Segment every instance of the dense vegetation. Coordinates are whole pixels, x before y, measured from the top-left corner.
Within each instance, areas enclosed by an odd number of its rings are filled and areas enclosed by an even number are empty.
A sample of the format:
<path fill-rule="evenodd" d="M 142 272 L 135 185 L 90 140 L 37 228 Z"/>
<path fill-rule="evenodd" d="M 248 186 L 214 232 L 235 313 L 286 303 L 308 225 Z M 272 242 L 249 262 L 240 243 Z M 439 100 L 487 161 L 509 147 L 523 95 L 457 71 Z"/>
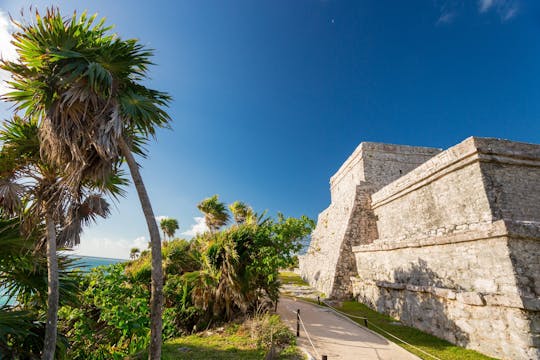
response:
<path fill-rule="evenodd" d="M 279 288 L 278 269 L 291 265 L 300 240 L 311 232 L 314 223 L 305 217 L 268 219 L 258 215 L 244 202 L 235 202 L 228 207 L 215 195 L 197 205 L 204 214 L 209 231 L 190 241 L 172 239 L 179 223 L 174 219 L 166 219 L 159 224 L 168 240 L 162 246 L 158 226 L 134 155 L 145 156 L 144 146 L 160 127 L 169 127 L 170 118 L 165 110 L 170 101 L 169 94 L 145 87 L 153 53 L 133 39 L 123 40 L 101 21 L 84 13 L 66 18 L 54 7 L 41 14 L 36 11 L 33 21 L 14 22 L 13 43 L 19 57 L 14 61 L 0 60 L 0 69 L 10 72 L 10 90 L 1 99 L 12 102 L 16 115 L 4 120 L 0 132 L 0 273 L 3 289 L 17 305 L 0 305 L 0 358 L 31 359 L 40 358 L 99 359 L 122 358 L 147 350 L 150 359 L 161 358 L 162 329 L 166 338 L 187 334 L 222 322 L 260 313 L 277 301 Z M 73 269 L 73 261 L 57 252 L 78 245 L 83 228 L 97 218 L 109 215 L 109 200 L 117 200 L 127 182 L 121 169 L 124 165 L 128 167 L 140 200 L 150 234 L 150 250 L 131 249 L 132 263 L 101 268 L 84 275 Z M 225 230 L 220 230 L 231 218 L 229 208 L 236 223 Z"/>
<path fill-rule="evenodd" d="M 21 221 L 17 218 L 4 219 L 0 218 L 0 271 L 0 279 L 2 295 L 7 296 L 8 303 L 0 303 L 0 359 L 32 359 L 39 358 L 43 348 L 43 338 L 45 331 L 45 325 L 47 305 L 47 265 L 46 256 L 43 250 L 35 247 L 38 231 L 32 233 L 26 237 L 21 236 Z M 71 269 L 76 265 L 75 260 L 64 255 L 58 256 L 60 287 L 60 304 L 74 306 L 77 302 L 77 291 L 80 278 L 80 273 Z M 69 343 L 64 336 L 60 336 L 57 345 L 57 352 L 62 355 Z M 12 305 L 17 302 L 17 306 Z"/>
<path fill-rule="evenodd" d="M 301 239 L 311 231 L 314 222 L 306 218 L 289 218 L 279 215 L 276 220 L 264 219 L 237 224 L 221 231 L 204 233 L 189 241 L 178 239 L 168 242 L 163 249 L 165 307 L 163 334 L 166 339 L 188 334 L 228 321 L 263 312 L 272 307 L 279 294 L 278 270 L 290 264 Z M 104 268 L 95 269 L 81 280 L 80 288 L 85 290 L 80 294 L 78 306 L 64 306 L 60 311 L 61 329 L 70 342 L 69 357 L 74 359 L 101 358 L 120 358 L 144 350 L 148 345 L 150 269 L 150 254 L 144 252 L 137 260 Z"/>
<path fill-rule="evenodd" d="M 218 228 L 199 235 L 190 241 L 178 239 L 167 242 L 162 249 L 163 259 L 165 304 L 163 319 L 163 339 L 172 339 L 229 322 L 259 316 L 272 308 L 279 295 L 279 269 L 287 267 L 294 261 L 294 253 L 301 247 L 300 240 L 311 232 L 314 224 L 309 218 L 287 218 L 280 214 L 275 219 L 259 217 L 251 211 L 246 220 L 222 230 Z M 63 255 L 59 258 L 62 270 L 60 278 L 61 306 L 59 316 L 59 336 L 57 357 L 73 359 L 121 359 L 146 352 L 150 339 L 150 322 L 151 254 L 144 250 L 138 259 L 105 267 L 94 268 L 87 275 L 69 269 L 73 262 Z M 45 255 L 34 251 L 34 239 L 21 237 L 18 219 L 2 222 L 0 234 L 0 246 L 7 251 L 0 258 L 0 275 L 18 301 L 17 307 L 0 307 L 0 353 L 2 357 L 17 358 L 38 358 L 42 348 L 47 292 Z M 279 333 L 288 340 L 287 332 L 281 327 L 274 337 L 274 344 L 285 350 L 292 340 L 280 341 Z M 247 353 L 259 354 L 269 349 L 273 344 L 263 341 L 256 346 L 246 349 Z"/>
<path fill-rule="evenodd" d="M 112 28 L 84 13 L 64 18 L 57 8 L 49 8 L 43 15 L 36 11 L 33 21 L 13 21 L 15 31 L 12 42 L 18 55 L 14 61 L 0 60 L 0 68 L 10 73 L 9 92 L 2 95 L 2 100 L 11 101 L 22 123 L 33 125 L 31 134 L 16 131 L 16 127 L 10 125 L 4 135 L 36 135 L 26 144 L 33 150 L 28 152 L 24 145 L 22 154 L 16 154 L 3 143 L 0 170 L 0 206 L 3 215 L 25 217 L 24 224 L 44 227 L 42 245 L 46 246 L 48 278 L 47 320 L 45 324 L 45 342 L 41 357 L 46 360 L 55 359 L 59 297 L 57 246 L 76 246 L 83 225 L 96 216 L 107 216 L 109 205 L 100 197 L 116 186 L 113 179 L 119 175 L 121 164 L 127 164 L 141 203 L 149 231 L 152 248 L 151 329 L 150 358 L 159 359 L 161 349 L 161 313 L 163 297 L 162 291 L 161 244 L 159 229 L 134 155 L 146 155 L 143 146 L 149 138 L 155 135 L 157 128 L 169 126 L 170 117 L 165 110 L 170 100 L 169 95 L 145 86 L 149 67 L 152 63 L 152 52 L 133 39 L 124 40 L 111 32 Z"/>

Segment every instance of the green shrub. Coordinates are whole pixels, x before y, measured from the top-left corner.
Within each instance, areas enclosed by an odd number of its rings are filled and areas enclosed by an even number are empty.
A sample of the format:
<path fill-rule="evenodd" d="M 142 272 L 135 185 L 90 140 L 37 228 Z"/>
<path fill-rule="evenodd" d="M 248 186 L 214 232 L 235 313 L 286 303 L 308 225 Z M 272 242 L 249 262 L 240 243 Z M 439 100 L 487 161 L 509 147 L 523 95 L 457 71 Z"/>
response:
<path fill-rule="evenodd" d="M 126 275 L 123 264 L 117 264 L 106 267 L 99 267 L 94 269 L 83 278 L 81 288 L 86 289 L 79 295 L 80 305 L 76 307 L 65 306 L 60 309 L 59 316 L 61 329 L 67 336 L 70 342 L 70 348 L 67 355 L 71 359 L 107 359 L 122 358 L 137 351 L 144 349 L 149 343 L 149 298 L 150 294 L 146 285 L 136 281 Z"/>
<path fill-rule="evenodd" d="M 163 339 L 186 334 L 242 316 L 259 311 L 264 303 L 277 300 L 279 293 L 279 269 L 289 266 L 294 261 L 293 254 L 300 247 L 299 240 L 309 233 L 315 224 L 305 217 L 298 219 L 286 218 L 279 214 L 277 221 L 269 219 L 242 223 L 219 232 L 202 234 L 190 242 L 176 239 L 163 246 L 163 262 L 165 278 L 164 289 Z M 140 352 L 149 345 L 149 308 L 151 273 L 150 252 L 143 252 L 139 258 L 127 263 L 98 268 L 83 276 L 80 285 L 83 290 L 78 296 L 79 306 L 63 306 L 60 311 L 60 330 L 66 333 L 70 343 L 68 359 L 121 359 Z M 285 348 L 294 339 L 277 317 L 263 317 L 260 322 L 257 339 L 260 348 Z"/>
<path fill-rule="evenodd" d="M 257 342 L 257 346 L 268 352 L 273 347 L 279 353 L 286 350 L 289 351 L 289 348 L 295 348 L 296 343 L 296 339 L 294 335 L 290 330 L 280 319 L 279 315 L 275 315 L 263 314 L 265 315 L 255 317 L 246 323 L 250 332 L 251 337 Z"/>

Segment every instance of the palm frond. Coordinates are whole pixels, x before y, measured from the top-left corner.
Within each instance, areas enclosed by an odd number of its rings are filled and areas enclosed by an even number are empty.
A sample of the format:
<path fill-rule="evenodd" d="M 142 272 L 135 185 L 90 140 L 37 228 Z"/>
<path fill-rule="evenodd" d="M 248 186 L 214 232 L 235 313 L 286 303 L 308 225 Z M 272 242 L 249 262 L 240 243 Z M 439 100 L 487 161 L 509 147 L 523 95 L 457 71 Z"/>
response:
<path fill-rule="evenodd" d="M 105 26 L 104 20 L 98 21 L 96 15 L 89 16 L 84 12 L 79 16 L 75 13 L 70 18 L 63 18 L 57 8 L 50 8 L 43 16 L 36 10 L 34 21 L 29 23 L 15 23 L 16 29 L 13 42 L 19 57 L 16 61 L 0 61 L 0 67 L 11 74 L 9 86 L 13 89 L 1 98 L 15 103 L 15 108 L 40 121 L 41 156 L 64 170 L 66 183 L 74 188 L 84 179 L 105 183 L 112 172 L 119 157 L 118 142 L 121 136 L 131 140 L 132 151 L 144 156 L 144 138 L 155 135 L 156 128 L 169 126 L 170 118 L 165 109 L 171 100 L 169 95 L 143 86 L 141 82 L 147 79 L 147 72 L 154 52 L 133 39 L 123 40 L 111 32 L 111 27 Z"/>
<path fill-rule="evenodd" d="M 82 203 L 76 203 L 72 204 L 68 212 L 68 216 L 65 224 L 57 237 L 58 246 L 70 248 L 79 244 L 81 235 L 84 227 L 96 221 L 98 217 L 106 218 L 110 213 L 110 207 L 107 201 L 98 194 L 91 194 L 86 197 Z"/>
<path fill-rule="evenodd" d="M 219 201 L 218 195 L 214 195 L 201 201 L 197 206 L 200 211 L 205 215 L 205 220 L 206 224 L 211 231 L 215 231 L 226 224 L 229 220 L 229 215 L 227 211 L 225 204 Z"/>

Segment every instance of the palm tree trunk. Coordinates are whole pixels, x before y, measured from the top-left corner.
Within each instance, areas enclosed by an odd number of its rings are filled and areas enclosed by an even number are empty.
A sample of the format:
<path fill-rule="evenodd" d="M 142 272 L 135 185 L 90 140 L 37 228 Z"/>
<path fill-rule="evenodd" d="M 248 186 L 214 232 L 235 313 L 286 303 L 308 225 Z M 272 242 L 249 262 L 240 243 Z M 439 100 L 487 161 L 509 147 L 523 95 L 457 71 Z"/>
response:
<path fill-rule="evenodd" d="M 126 159 L 135 186 L 137 190 L 142 209 L 145 216 L 150 236 L 152 261 L 151 284 L 151 335 L 149 351 L 149 360 L 156 360 L 161 358 L 162 332 L 162 315 L 163 293 L 163 277 L 162 264 L 161 241 L 158 226 L 152 208 L 150 201 L 137 164 L 129 147 L 124 139 L 120 138 L 119 143 L 122 154 Z"/>
<path fill-rule="evenodd" d="M 47 211 L 46 218 L 47 257 L 48 271 L 48 289 L 47 312 L 47 318 L 44 342 L 44 347 L 42 357 L 43 360 L 53 360 L 55 354 L 57 334 L 57 324 L 59 301 L 59 290 L 58 267 L 58 263 L 56 249 L 56 231 L 53 217 Z"/>

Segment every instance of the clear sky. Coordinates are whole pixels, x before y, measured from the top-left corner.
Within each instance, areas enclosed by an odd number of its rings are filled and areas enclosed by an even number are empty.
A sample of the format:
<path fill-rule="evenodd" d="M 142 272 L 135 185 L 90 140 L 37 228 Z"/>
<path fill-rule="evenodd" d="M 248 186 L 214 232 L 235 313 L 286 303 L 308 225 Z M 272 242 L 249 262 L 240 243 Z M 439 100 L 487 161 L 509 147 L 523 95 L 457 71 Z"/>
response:
<path fill-rule="evenodd" d="M 281 211 L 290 216 L 308 215 L 314 218 L 330 203 L 328 180 L 361 141 L 371 141 L 447 148 L 472 135 L 540 143 L 540 8 L 537 1 L 514 0 L 336 1 L 275 0 L 271 1 L 94 1 L 64 1 L 59 5 L 68 14 L 75 9 L 96 12 L 105 17 L 122 38 L 134 37 L 157 51 L 150 86 L 170 93 L 175 98 L 169 110 L 173 120 L 172 131 L 160 131 L 157 140 L 149 147 L 150 157 L 140 162 L 156 215 L 174 217 L 180 222 L 180 233 L 192 231 L 199 215 L 196 205 L 202 198 L 218 193 L 224 201 L 245 200 L 257 210 Z M 111 257 L 127 257 L 131 245 L 145 246 L 148 236 L 143 216 L 134 190 L 130 187 L 129 195 L 116 204 L 114 214 L 86 231 L 78 253 Z M 41 9 L 52 2 L 0 1 L 0 51 L 9 57 L 7 12 L 18 18 L 20 9 L 32 3 Z M 4 104 L 0 109 L 3 118 L 10 112 Z"/>

